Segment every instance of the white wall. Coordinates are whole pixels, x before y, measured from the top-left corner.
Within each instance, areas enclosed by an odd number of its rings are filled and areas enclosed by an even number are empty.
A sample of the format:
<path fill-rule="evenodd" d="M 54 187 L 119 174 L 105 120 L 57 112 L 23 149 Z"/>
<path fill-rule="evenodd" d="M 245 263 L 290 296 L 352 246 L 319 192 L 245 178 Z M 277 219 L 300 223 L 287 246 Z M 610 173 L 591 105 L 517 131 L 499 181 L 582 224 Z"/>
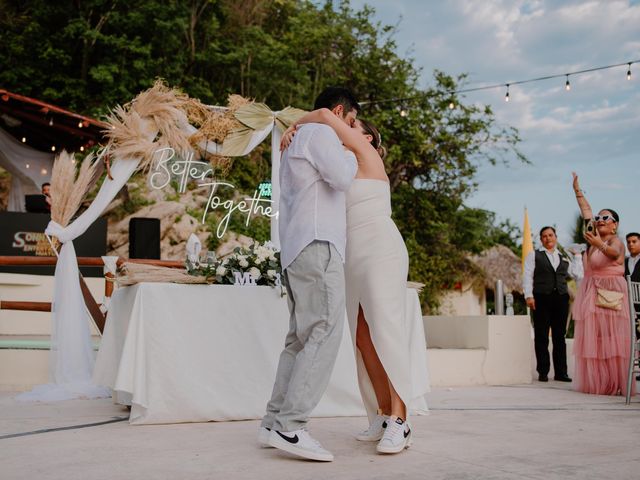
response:
<path fill-rule="evenodd" d="M 471 287 L 471 284 L 463 284 L 461 290 L 448 290 L 441 298 L 440 313 L 445 316 L 468 315 L 486 315 L 486 296 L 484 290 L 479 294 Z"/>
<path fill-rule="evenodd" d="M 425 316 L 424 320 L 428 349 L 430 373 L 433 386 L 492 385 L 524 384 L 532 382 L 532 342 L 530 321 L 528 316 L 483 316 L 452 317 L 442 316 Z"/>

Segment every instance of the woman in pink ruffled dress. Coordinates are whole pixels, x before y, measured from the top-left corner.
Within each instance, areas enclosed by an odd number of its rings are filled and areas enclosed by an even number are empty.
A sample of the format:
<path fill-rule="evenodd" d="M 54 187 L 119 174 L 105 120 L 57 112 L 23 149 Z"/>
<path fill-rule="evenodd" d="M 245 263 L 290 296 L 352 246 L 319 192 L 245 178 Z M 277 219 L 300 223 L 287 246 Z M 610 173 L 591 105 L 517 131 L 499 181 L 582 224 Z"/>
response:
<path fill-rule="evenodd" d="M 587 227 L 584 236 L 589 245 L 583 256 L 585 274 L 572 310 L 575 325 L 573 350 L 575 357 L 574 389 L 586 393 L 608 395 L 625 395 L 627 387 L 628 365 L 630 350 L 630 325 L 627 287 L 624 277 L 624 245 L 616 234 L 619 220 L 618 214 L 610 209 L 603 209 L 594 217 L 591 208 L 579 186 L 577 174 L 573 173 L 573 186 L 581 213 Z M 632 394 L 635 394 L 635 381 L 632 387 Z"/>

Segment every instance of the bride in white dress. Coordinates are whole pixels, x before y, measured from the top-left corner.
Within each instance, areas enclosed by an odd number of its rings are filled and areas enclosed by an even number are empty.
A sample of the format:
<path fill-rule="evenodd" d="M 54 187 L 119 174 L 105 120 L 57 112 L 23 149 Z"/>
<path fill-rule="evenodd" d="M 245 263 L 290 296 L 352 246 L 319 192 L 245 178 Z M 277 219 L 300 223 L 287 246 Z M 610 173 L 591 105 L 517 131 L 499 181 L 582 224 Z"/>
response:
<path fill-rule="evenodd" d="M 407 419 L 408 409 L 423 412 L 427 409 L 424 395 L 429 389 L 425 343 L 421 328 L 421 338 L 415 338 L 405 317 L 408 267 L 408 254 L 402 237 L 391 217 L 390 187 L 382 159 L 385 153 L 378 130 L 367 121 L 356 120 L 351 129 L 326 108 L 305 114 L 297 123 L 323 123 L 332 127 L 346 147 L 355 153 L 358 163 L 358 173 L 347 195 L 347 243 L 345 265 L 347 314 L 356 354 L 359 387 L 370 421 L 370 427 L 355 438 L 362 441 L 379 441 L 377 450 L 382 453 L 398 453 L 411 445 L 411 427 Z M 295 129 L 295 125 L 283 137 L 283 146 L 287 146 Z"/>

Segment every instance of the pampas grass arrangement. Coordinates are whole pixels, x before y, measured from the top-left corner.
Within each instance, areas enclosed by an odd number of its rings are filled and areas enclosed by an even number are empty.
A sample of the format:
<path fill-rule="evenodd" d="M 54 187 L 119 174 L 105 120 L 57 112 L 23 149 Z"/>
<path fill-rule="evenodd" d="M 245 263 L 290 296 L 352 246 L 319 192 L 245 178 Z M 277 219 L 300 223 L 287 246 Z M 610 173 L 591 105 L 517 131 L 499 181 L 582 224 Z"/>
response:
<path fill-rule="evenodd" d="M 136 263 L 125 262 L 120 268 L 116 280 L 117 286 L 128 286 L 143 282 L 162 282 L 186 284 L 207 284 L 207 278 L 203 276 L 198 276 L 190 275 L 186 270 Z"/>
<path fill-rule="evenodd" d="M 55 161 L 53 166 L 50 191 L 51 197 L 51 219 L 63 227 L 66 227 L 79 208 L 85 197 L 95 185 L 103 172 L 103 165 L 100 161 L 96 161 L 94 155 L 90 154 L 81 161 L 79 168 L 73 154 L 62 151 Z"/>
<path fill-rule="evenodd" d="M 183 108 L 189 100 L 188 96 L 178 90 L 167 87 L 162 80 L 157 80 L 152 88 L 141 93 L 129 103 L 115 108 L 107 120 L 111 127 L 105 131 L 105 135 L 109 140 L 108 151 L 113 156 L 123 158 L 140 158 L 140 164 L 139 169 L 145 171 L 151 166 L 156 151 L 161 148 L 171 147 L 180 155 L 184 157 L 191 151 L 189 137 L 184 128 L 189 122 Z"/>
<path fill-rule="evenodd" d="M 152 166 L 157 151 L 162 148 L 172 147 L 182 159 L 195 150 L 200 142 L 213 142 L 222 144 L 228 133 L 243 126 L 234 116 L 237 109 L 252 102 L 238 95 L 230 95 L 228 109 L 209 107 L 174 88 L 170 88 L 161 80 L 157 80 L 151 88 L 141 93 L 133 100 L 123 106 L 117 106 L 107 118 L 110 128 L 104 131 L 109 141 L 107 148 L 109 155 L 118 158 L 140 158 L 139 170 L 146 171 Z M 214 166 L 228 168 L 231 159 L 214 155 L 206 155 Z M 199 129 L 192 135 L 186 127 L 190 123 L 196 125 Z"/>

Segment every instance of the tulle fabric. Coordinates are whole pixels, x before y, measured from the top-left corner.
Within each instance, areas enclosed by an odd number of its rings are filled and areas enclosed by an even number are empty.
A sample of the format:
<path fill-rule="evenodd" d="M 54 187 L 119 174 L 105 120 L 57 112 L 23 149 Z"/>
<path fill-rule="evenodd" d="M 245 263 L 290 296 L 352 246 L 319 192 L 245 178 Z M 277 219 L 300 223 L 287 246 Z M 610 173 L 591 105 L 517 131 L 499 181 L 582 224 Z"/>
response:
<path fill-rule="evenodd" d="M 624 276 L 624 266 L 616 263 L 598 250 L 593 249 L 584 256 L 585 275 L 572 310 L 575 326 L 574 341 L 575 369 L 573 382 L 575 390 L 587 393 L 609 395 L 626 395 L 630 346 L 630 321 L 627 288 Z M 622 309 L 618 311 L 596 306 L 597 288 L 624 293 Z M 632 395 L 635 395 L 635 381 L 632 385 Z"/>

